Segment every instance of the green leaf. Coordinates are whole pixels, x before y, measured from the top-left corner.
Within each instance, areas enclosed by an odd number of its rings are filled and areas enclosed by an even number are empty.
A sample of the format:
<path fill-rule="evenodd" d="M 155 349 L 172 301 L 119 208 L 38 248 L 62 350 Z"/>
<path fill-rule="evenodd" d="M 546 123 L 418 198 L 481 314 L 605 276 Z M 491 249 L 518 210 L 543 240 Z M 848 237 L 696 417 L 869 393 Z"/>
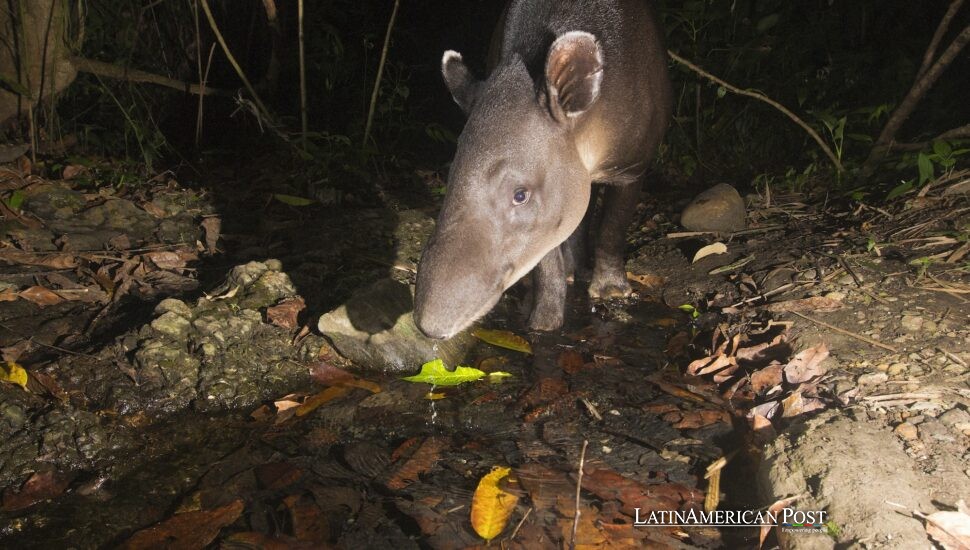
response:
<path fill-rule="evenodd" d="M 935 154 L 942 158 L 948 158 L 952 153 L 952 148 L 950 144 L 945 141 L 935 141 L 933 144 L 933 150 Z"/>
<path fill-rule="evenodd" d="M 921 185 L 933 178 L 933 164 L 931 159 L 924 153 L 920 152 L 918 156 L 917 162 L 919 174 L 919 179 L 918 184 Z"/>
<path fill-rule="evenodd" d="M 6 202 L 8 207 L 13 211 L 19 210 L 25 198 L 23 191 L 18 189 L 13 192 L 10 197 Z"/>
<path fill-rule="evenodd" d="M 277 200 L 285 204 L 299 207 L 311 205 L 317 202 L 312 199 L 296 196 L 284 194 L 274 194 L 273 197 Z"/>
<path fill-rule="evenodd" d="M 454 371 L 448 371 L 441 359 L 436 359 L 422 365 L 421 371 L 416 375 L 402 378 L 406 381 L 426 383 L 438 386 L 455 386 L 467 382 L 476 381 L 486 376 L 485 372 L 471 367 L 459 366 L 455 367 Z"/>
<path fill-rule="evenodd" d="M 492 345 L 528 354 L 532 354 L 531 345 L 525 339 L 509 331 L 500 330 L 478 329 L 473 329 L 472 335 L 481 340 Z"/>
<path fill-rule="evenodd" d="M 898 185 L 891 190 L 887 196 L 885 200 L 891 200 L 913 189 L 913 185 L 912 181 L 907 181 Z"/>

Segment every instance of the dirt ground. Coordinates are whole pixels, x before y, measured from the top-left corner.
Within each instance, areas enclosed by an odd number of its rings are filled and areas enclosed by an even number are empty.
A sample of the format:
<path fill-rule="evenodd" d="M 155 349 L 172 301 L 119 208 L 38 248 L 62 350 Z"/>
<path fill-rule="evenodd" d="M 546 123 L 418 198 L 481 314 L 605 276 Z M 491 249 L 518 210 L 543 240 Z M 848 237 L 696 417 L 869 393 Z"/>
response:
<path fill-rule="evenodd" d="M 513 288 L 481 326 L 524 336 L 531 354 L 478 341 L 463 364 L 512 376 L 453 387 L 427 386 L 345 360 L 315 328 L 319 317 L 383 278 L 410 283 L 437 205 L 419 196 L 343 197 L 338 204 L 295 205 L 272 199 L 276 183 L 269 162 L 211 170 L 198 190 L 167 173 L 121 189 L 93 185 L 102 174 L 96 167 L 71 167 L 54 177 L 40 177 L 22 162 L 0 168 L 0 192 L 23 203 L 5 210 L 0 237 L 0 343 L 6 368 L 0 390 L 0 545 L 21 548 L 177 547 L 272 548 L 453 548 L 481 546 L 479 483 L 496 465 L 512 468 L 501 488 L 515 498 L 495 540 L 505 547 L 750 547 L 780 545 L 786 548 L 927 548 L 947 535 L 930 514 L 954 512 L 970 494 L 970 254 L 970 191 L 965 174 L 879 206 L 834 197 L 764 190 L 746 197 L 747 229 L 729 234 L 693 233 L 678 226 L 680 211 L 699 189 L 646 193 L 629 239 L 628 273 L 636 293 L 631 300 L 590 305 L 580 280 L 570 290 L 566 327 L 558 334 L 529 334 L 523 327 L 528 288 Z M 634 519 L 649 510 L 764 510 L 776 504 L 828 513 L 819 531 L 637 526 Z M 692 261 L 699 250 L 723 242 L 723 252 Z"/>

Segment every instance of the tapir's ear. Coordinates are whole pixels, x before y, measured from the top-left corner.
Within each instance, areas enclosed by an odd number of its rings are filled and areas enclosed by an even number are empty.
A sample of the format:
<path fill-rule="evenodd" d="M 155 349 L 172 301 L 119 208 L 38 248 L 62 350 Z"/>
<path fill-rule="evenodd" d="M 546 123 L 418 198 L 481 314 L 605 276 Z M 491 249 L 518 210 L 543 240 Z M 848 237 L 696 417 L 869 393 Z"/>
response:
<path fill-rule="evenodd" d="M 461 54 L 452 50 L 448 50 L 442 56 L 442 72 L 445 82 L 455 101 L 467 115 L 470 111 L 477 98 L 481 83 L 472 74 L 464 63 Z"/>
<path fill-rule="evenodd" d="M 599 94 L 603 75 L 603 57 L 600 45 L 592 34 L 581 31 L 571 31 L 560 36 L 551 45 L 547 58 L 545 71 L 546 85 L 550 110 L 557 120 L 576 116 L 586 111 L 596 100 Z"/>

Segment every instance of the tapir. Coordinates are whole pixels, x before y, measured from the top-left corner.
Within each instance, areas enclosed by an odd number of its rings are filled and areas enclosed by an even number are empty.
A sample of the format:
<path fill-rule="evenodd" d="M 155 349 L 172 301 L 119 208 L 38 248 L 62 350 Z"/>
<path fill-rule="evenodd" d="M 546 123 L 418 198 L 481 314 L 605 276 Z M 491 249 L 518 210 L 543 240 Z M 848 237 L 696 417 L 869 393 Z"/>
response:
<path fill-rule="evenodd" d="M 479 81 L 456 51 L 445 51 L 441 64 L 444 80 L 454 100 L 468 117 L 458 140 L 441 210 L 417 269 L 414 318 L 419 329 L 431 338 L 450 338 L 490 311 L 507 289 L 530 272 L 534 273 L 533 304 L 528 324 L 531 330 L 556 330 L 563 326 L 568 279 L 577 268 L 583 221 L 589 209 L 593 183 L 605 186 L 588 294 L 597 300 L 631 294 L 624 267 L 625 235 L 635 213 L 643 178 L 664 135 L 671 116 L 671 93 L 661 29 L 649 0 L 512 0 L 504 11 L 493 39 L 487 79 Z"/>

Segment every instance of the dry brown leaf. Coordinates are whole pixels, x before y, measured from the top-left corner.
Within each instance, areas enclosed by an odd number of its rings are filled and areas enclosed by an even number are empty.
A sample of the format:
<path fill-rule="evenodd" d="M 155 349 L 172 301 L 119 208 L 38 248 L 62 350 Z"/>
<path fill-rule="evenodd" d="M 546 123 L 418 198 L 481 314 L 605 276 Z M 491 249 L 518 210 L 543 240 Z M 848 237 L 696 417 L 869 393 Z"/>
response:
<path fill-rule="evenodd" d="M 181 254 L 175 251 L 156 251 L 143 254 L 159 269 L 172 270 L 181 269 L 186 267 L 186 261 Z"/>
<path fill-rule="evenodd" d="M 752 390 L 759 395 L 763 395 L 768 392 L 771 388 L 778 386 L 782 383 L 782 374 L 783 370 L 781 364 L 773 364 L 754 372 L 750 375 L 750 379 Z"/>
<path fill-rule="evenodd" d="M 333 386 L 326 389 L 310 397 L 296 409 L 295 414 L 298 418 L 306 415 L 328 402 L 343 396 L 350 392 L 349 388 L 342 386 Z"/>
<path fill-rule="evenodd" d="M 424 440 L 404 463 L 395 468 L 385 485 L 392 490 L 401 490 L 419 479 L 420 475 L 431 470 L 437 462 L 442 451 L 449 447 L 450 441 L 445 438 L 429 437 Z"/>
<path fill-rule="evenodd" d="M 120 547 L 129 550 L 151 550 L 159 548 L 203 548 L 208 546 L 216 537 L 222 528 L 236 521 L 244 509 L 243 500 L 237 500 L 225 506 L 213 510 L 188 512 L 175 515 L 157 525 L 138 531 Z"/>
<path fill-rule="evenodd" d="M 72 478 L 66 474 L 51 470 L 34 473 L 21 487 L 19 491 L 13 492 L 10 487 L 3 493 L 2 510 L 7 512 L 25 509 L 39 502 L 59 496 L 66 490 Z"/>
<path fill-rule="evenodd" d="M 300 494 L 286 496 L 283 501 L 289 512 L 292 531 L 297 540 L 320 544 L 326 543 L 330 537 L 330 530 L 327 518 L 313 500 L 307 496 Z"/>
<path fill-rule="evenodd" d="M 635 508 L 640 508 L 642 514 L 654 510 L 662 510 L 671 511 L 694 507 L 703 500 L 704 495 L 683 485 L 675 483 L 645 484 L 622 475 L 614 471 L 605 469 L 597 469 L 587 473 L 583 478 L 582 487 L 605 500 L 616 500 L 620 502 L 624 513 L 631 516 L 635 514 Z"/>
<path fill-rule="evenodd" d="M 769 507 L 768 512 L 777 514 L 801 497 L 800 495 L 779 500 Z M 765 524 L 760 527 L 759 540 L 759 549 L 763 546 L 766 539 L 772 527 L 777 527 L 777 529 L 781 530 L 781 526 L 774 526 Z"/>
<path fill-rule="evenodd" d="M 292 330 L 299 327 L 298 316 L 306 307 L 305 300 L 301 297 L 296 297 L 287 299 L 274 306 L 267 308 L 267 319 L 273 324 L 287 330 Z"/>
<path fill-rule="evenodd" d="M 533 507 L 538 511 L 553 509 L 556 505 L 559 498 L 563 497 L 567 500 L 574 495 L 575 485 L 564 472 L 557 471 L 535 462 L 531 462 L 515 469 L 515 476 L 528 494 Z"/>
<path fill-rule="evenodd" d="M 700 410 L 687 411 L 683 412 L 681 418 L 672 425 L 677 429 L 697 429 L 721 422 L 730 424 L 730 416 L 726 411 L 711 409 L 698 409 Z"/>
<path fill-rule="evenodd" d="M 19 292 L 10 287 L 0 291 L 0 302 L 5 302 L 14 301 L 19 299 Z"/>
<path fill-rule="evenodd" d="M 24 299 L 43 307 L 55 305 L 64 301 L 64 298 L 47 288 L 39 286 L 33 286 L 19 292 L 19 296 Z"/>
<path fill-rule="evenodd" d="M 647 288 L 662 288 L 665 281 L 663 277 L 651 274 L 639 274 L 627 271 L 626 275 L 628 280 L 638 283 Z"/>
<path fill-rule="evenodd" d="M 87 167 L 81 165 L 75 164 L 71 164 L 64 167 L 62 174 L 62 180 L 70 180 L 83 173 L 87 171 Z"/>
<path fill-rule="evenodd" d="M 570 349 L 562 352 L 559 356 L 557 361 L 560 368 L 568 374 L 574 374 L 578 372 L 583 368 L 585 361 L 581 353 L 575 350 Z"/>
<path fill-rule="evenodd" d="M 965 550 L 970 548 L 970 515 L 961 511 L 940 511 L 926 517 L 926 531 L 933 539 L 937 541 L 947 550 Z"/>
<path fill-rule="evenodd" d="M 37 253 L 8 249 L 4 249 L 0 256 L 0 260 L 13 264 L 28 265 L 46 267 L 53 269 L 72 269 L 78 266 L 78 259 L 74 254 L 60 253 Z"/>
<path fill-rule="evenodd" d="M 822 366 L 822 362 L 828 357 L 829 352 L 824 342 L 800 352 L 784 367 L 784 372 L 785 380 L 791 384 L 799 384 L 807 382 L 822 376 L 826 371 Z"/>
<path fill-rule="evenodd" d="M 800 391 L 796 391 L 781 401 L 782 417 L 789 418 L 821 409 L 825 407 L 825 403 L 821 399 L 810 397 L 805 397 Z"/>

